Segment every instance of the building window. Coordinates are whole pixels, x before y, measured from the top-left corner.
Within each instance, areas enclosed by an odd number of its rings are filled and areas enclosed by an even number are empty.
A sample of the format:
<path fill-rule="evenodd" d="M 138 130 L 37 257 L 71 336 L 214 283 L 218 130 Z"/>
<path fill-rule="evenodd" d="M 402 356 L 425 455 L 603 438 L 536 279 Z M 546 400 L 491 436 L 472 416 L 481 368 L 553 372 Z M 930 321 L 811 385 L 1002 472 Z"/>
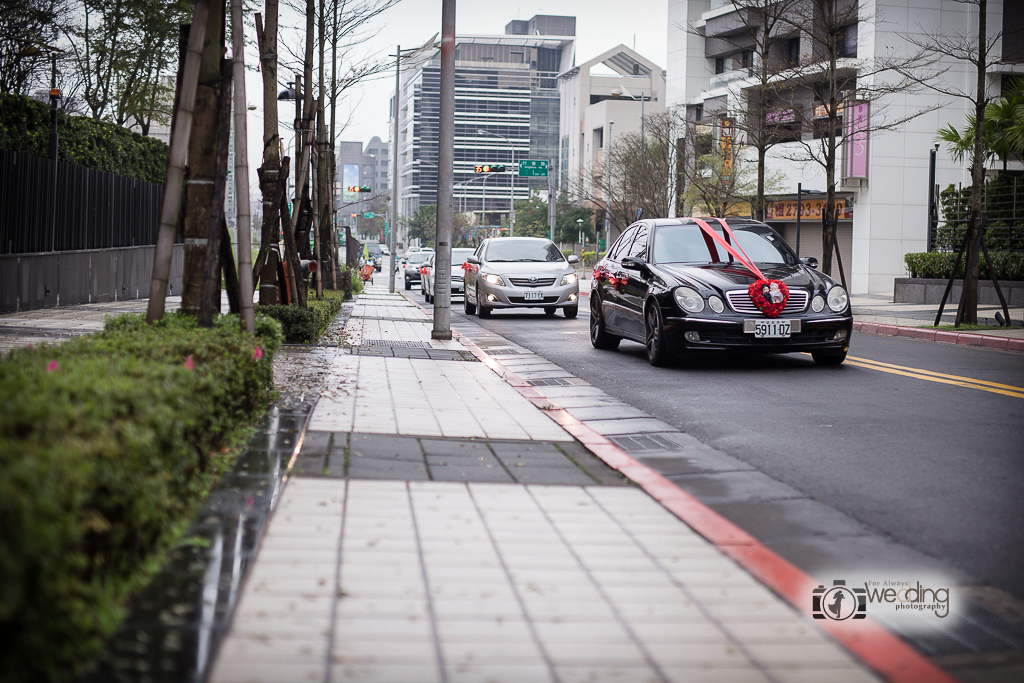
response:
<path fill-rule="evenodd" d="M 701 121 L 703 118 L 703 104 L 696 105 L 694 110 L 695 114 L 695 121 Z"/>
<path fill-rule="evenodd" d="M 719 57 L 715 59 L 715 75 L 724 73 L 726 69 L 725 65 L 726 61 L 724 57 Z"/>
<path fill-rule="evenodd" d="M 744 50 L 741 54 L 740 60 L 742 68 L 748 68 L 748 69 L 753 67 L 753 52 L 749 50 Z"/>
<path fill-rule="evenodd" d="M 800 61 L 800 40 L 798 36 L 787 40 L 786 47 L 787 60 L 790 65 L 798 65 Z"/>
<path fill-rule="evenodd" d="M 837 48 L 837 56 L 841 58 L 857 58 L 857 24 L 844 26 L 839 32 Z"/>

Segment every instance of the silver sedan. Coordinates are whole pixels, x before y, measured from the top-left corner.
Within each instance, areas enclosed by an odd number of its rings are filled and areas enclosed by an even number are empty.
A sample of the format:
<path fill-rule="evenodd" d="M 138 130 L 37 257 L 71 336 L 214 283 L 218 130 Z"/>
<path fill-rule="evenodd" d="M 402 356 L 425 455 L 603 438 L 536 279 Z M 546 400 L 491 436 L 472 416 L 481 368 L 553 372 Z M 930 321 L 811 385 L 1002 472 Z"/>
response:
<path fill-rule="evenodd" d="M 580 259 L 573 254 L 566 259 L 556 245 L 548 239 L 525 237 L 501 237 L 485 240 L 474 255 L 466 259 L 468 266 L 465 279 L 465 313 L 470 314 L 475 312 L 482 318 L 488 317 L 493 309 L 542 307 L 547 315 L 553 315 L 559 307 L 568 319 L 578 315 L 579 295 L 578 277 L 573 267 Z"/>

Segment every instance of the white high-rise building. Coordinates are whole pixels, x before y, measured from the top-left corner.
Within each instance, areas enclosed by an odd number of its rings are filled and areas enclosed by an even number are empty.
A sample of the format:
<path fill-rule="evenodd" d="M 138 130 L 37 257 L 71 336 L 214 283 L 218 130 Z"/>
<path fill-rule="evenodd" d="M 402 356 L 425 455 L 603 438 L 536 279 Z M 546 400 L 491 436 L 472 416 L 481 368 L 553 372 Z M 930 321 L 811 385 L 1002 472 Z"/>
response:
<path fill-rule="evenodd" d="M 864 112 L 893 121 L 925 110 L 896 130 L 875 132 L 857 151 L 848 154 L 849 147 L 842 144 L 836 166 L 837 197 L 842 203 L 839 225 L 839 245 L 852 292 L 892 292 L 894 278 L 905 276 L 904 254 L 928 250 L 929 152 L 935 147 L 937 130 L 950 124 L 962 130 L 971 107 L 969 100 L 952 98 L 924 88 L 914 92 L 888 96 Z M 686 108 L 687 118 L 720 136 L 722 118 L 745 116 L 744 91 L 755 84 L 749 70 L 756 66 L 752 52 L 749 19 L 728 0 L 668 0 L 668 105 Z M 841 67 L 865 81 L 899 78 L 893 72 L 873 73 L 873 66 L 892 54 L 908 56 L 917 50 L 905 36 L 925 37 L 925 31 L 977 33 L 978 7 L 946 0 L 859 0 L 857 20 L 843 28 Z M 993 34 L 1002 31 L 1007 38 L 996 42 L 987 74 L 987 94 L 997 97 L 1008 77 L 1024 74 L 1024 13 L 1019 0 L 988 0 L 987 26 Z M 805 190 L 824 191 L 825 175 L 821 165 L 783 160 L 801 145 L 796 137 L 769 150 L 769 168 L 786 173 L 785 187 L 776 200 L 768 222 L 794 244 L 796 230 L 790 209 L 795 206 L 797 183 Z M 806 27 L 788 27 L 775 38 L 780 56 L 806 65 L 814 57 Z M 937 155 L 936 184 L 943 188 L 953 183 L 971 184 L 966 163 L 956 163 L 942 146 Z M 947 58 L 941 65 L 950 69 L 941 77 L 968 92 L 975 90 L 976 74 L 968 63 Z M 821 221 L 812 217 L 802 220 L 801 256 L 821 257 Z M 814 140 L 814 127 L 791 132 L 805 141 Z M 817 104 L 807 96 L 808 113 Z M 736 141 L 742 153 L 743 136 L 738 134 Z M 840 7 L 851 6 L 852 0 L 840 0 Z M 778 111 L 779 120 L 786 120 L 787 111 Z"/>

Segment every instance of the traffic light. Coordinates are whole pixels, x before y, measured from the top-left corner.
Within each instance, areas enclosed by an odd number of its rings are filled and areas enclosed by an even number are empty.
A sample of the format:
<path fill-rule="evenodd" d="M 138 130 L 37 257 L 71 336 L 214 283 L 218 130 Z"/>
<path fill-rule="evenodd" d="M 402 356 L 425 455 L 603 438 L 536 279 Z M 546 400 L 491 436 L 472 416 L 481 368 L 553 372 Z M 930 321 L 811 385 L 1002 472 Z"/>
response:
<path fill-rule="evenodd" d="M 502 173 L 506 171 L 506 165 L 479 165 L 475 167 L 475 173 Z"/>
<path fill-rule="evenodd" d="M 353 193 L 368 193 L 372 192 L 372 188 L 368 186 L 348 186 L 347 191 Z"/>

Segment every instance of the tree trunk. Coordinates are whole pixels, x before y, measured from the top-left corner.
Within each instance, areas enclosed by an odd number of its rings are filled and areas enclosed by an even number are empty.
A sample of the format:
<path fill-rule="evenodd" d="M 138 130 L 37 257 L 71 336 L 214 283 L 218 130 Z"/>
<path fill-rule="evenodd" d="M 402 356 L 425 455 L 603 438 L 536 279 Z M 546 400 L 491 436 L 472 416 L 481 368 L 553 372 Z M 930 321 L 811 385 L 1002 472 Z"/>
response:
<path fill-rule="evenodd" d="M 201 327 L 212 327 L 214 313 L 220 313 L 221 293 L 221 266 L 224 214 L 226 181 L 229 165 L 229 149 L 231 121 L 231 93 L 232 63 L 226 59 L 222 61 L 221 80 L 218 94 L 217 107 L 219 113 L 217 125 L 217 138 L 213 195 L 209 212 L 208 237 L 207 241 L 198 322 Z M 227 251 L 230 255 L 230 244 Z"/>
<path fill-rule="evenodd" d="M 215 2 L 210 4 L 200 65 L 199 82 L 196 93 L 188 155 L 188 170 L 185 192 L 185 213 L 183 225 L 184 251 L 183 284 L 181 309 L 189 315 L 198 315 L 200 306 L 214 189 L 218 122 L 219 116 L 217 90 L 221 77 L 221 61 L 223 53 L 224 4 Z"/>
<path fill-rule="evenodd" d="M 837 86 L 837 38 L 834 31 L 830 31 L 827 44 L 829 64 L 828 75 L 827 127 L 825 139 L 823 143 L 825 158 L 826 185 L 825 198 L 826 205 L 823 214 L 823 233 L 822 237 L 823 255 L 821 266 L 822 272 L 831 277 L 833 253 L 836 247 L 837 231 L 837 222 L 835 210 L 835 169 L 836 147 L 835 135 L 837 128 L 836 90 Z M 826 11 L 830 15 L 825 17 L 826 26 L 834 25 L 834 4 L 825 2 Z"/>
<path fill-rule="evenodd" d="M 972 183 L 971 209 L 969 222 L 966 257 L 965 274 L 954 325 L 958 327 L 962 324 L 977 324 L 979 254 L 982 235 L 982 201 L 984 189 L 984 120 L 987 101 L 985 93 L 985 79 L 987 64 L 987 0 L 979 0 L 979 20 L 978 37 L 979 47 L 977 67 L 977 88 L 975 100 L 975 125 L 974 146 L 971 169 Z"/>
<path fill-rule="evenodd" d="M 278 0 L 266 0 L 266 25 L 262 25 L 260 14 L 256 16 L 257 34 L 263 80 L 264 124 L 263 140 L 264 144 L 263 163 L 260 174 L 263 214 L 260 246 L 256 261 L 253 265 L 253 282 L 257 281 L 265 263 L 270 248 L 278 242 L 278 212 L 274 203 L 281 171 L 277 92 L 278 70 L 277 49 L 278 17 Z"/>

